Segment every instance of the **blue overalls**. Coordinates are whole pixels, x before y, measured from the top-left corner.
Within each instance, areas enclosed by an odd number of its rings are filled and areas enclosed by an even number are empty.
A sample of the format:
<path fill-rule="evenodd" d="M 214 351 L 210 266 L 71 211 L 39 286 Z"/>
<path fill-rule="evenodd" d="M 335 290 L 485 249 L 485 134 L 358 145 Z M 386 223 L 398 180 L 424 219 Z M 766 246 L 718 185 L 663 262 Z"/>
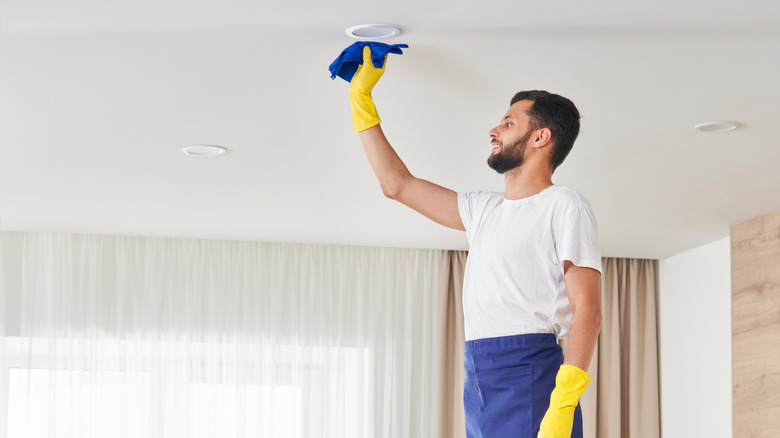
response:
<path fill-rule="evenodd" d="M 549 405 L 550 395 L 555 386 L 555 379 L 559 368 L 563 361 L 563 353 L 553 334 L 526 334 L 473 340 L 465 342 L 465 363 L 464 402 L 467 438 L 536 438 L 543 417 Z M 573 438 L 582 438 L 582 413 L 578 404 L 574 417 Z"/>

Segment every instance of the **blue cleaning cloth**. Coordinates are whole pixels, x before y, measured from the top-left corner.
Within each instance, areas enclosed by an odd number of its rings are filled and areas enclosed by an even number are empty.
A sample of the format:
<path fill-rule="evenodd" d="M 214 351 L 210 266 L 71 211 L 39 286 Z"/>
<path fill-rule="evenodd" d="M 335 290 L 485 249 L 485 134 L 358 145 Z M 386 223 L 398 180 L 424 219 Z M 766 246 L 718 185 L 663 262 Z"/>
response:
<path fill-rule="evenodd" d="M 384 64 L 384 58 L 387 53 L 403 54 L 401 48 L 408 48 L 408 44 L 399 44 L 389 45 L 384 43 L 374 42 L 367 42 L 361 41 L 353 44 L 346 48 L 330 66 L 331 78 L 340 77 L 349 83 L 359 67 L 363 62 L 363 48 L 368 45 L 371 49 L 373 65 L 377 68 L 382 68 Z"/>

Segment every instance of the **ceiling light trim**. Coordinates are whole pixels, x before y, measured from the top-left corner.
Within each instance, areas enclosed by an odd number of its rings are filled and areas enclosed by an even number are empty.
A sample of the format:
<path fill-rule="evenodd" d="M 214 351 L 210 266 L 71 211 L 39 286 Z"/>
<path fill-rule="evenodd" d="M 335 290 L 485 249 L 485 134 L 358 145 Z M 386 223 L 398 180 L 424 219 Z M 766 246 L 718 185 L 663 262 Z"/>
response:
<path fill-rule="evenodd" d="M 693 128 L 699 131 L 711 133 L 719 133 L 732 131 L 738 128 L 738 124 L 733 122 L 721 121 L 712 121 L 698 124 Z"/>
<path fill-rule="evenodd" d="M 392 38 L 401 34 L 401 29 L 395 26 L 386 24 L 362 24 L 347 28 L 345 32 L 349 37 L 360 40 L 367 40 L 371 41 Z"/>
<path fill-rule="evenodd" d="M 221 155 L 227 153 L 227 149 L 225 147 L 214 145 L 193 145 L 182 148 L 182 152 L 186 155 L 200 157 L 208 157 Z"/>

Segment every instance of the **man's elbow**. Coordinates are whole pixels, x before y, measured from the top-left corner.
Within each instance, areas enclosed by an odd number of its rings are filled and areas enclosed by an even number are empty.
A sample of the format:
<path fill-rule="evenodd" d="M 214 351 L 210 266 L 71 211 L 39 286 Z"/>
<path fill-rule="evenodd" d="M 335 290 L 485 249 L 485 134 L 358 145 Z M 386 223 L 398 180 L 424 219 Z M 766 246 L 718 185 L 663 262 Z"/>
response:
<path fill-rule="evenodd" d="M 600 304 L 595 303 L 590 305 L 583 305 L 577 306 L 576 311 L 574 308 L 574 318 L 577 324 L 588 331 L 597 333 L 600 331 L 602 320 L 602 313 Z"/>
<path fill-rule="evenodd" d="M 405 187 L 408 185 L 411 175 L 406 176 L 399 176 L 382 181 L 380 185 L 382 190 L 383 195 L 387 198 L 397 201 L 402 202 Z"/>
<path fill-rule="evenodd" d="M 600 332 L 602 321 L 602 313 L 600 305 L 596 305 L 588 311 L 587 319 L 591 327 L 596 333 Z"/>
<path fill-rule="evenodd" d="M 391 185 L 387 184 L 381 186 L 382 192 L 385 197 L 394 200 L 398 200 L 401 192 L 400 188 L 396 185 Z"/>

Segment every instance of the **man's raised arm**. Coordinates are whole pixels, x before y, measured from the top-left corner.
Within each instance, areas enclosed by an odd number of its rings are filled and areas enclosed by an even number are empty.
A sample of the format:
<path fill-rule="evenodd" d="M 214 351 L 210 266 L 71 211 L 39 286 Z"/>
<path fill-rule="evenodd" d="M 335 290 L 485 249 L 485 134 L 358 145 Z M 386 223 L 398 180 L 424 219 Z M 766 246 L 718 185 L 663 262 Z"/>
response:
<path fill-rule="evenodd" d="M 438 223 L 454 229 L 464 230 L 458 207 L 457 194 L 451 190 L 413 176 L 387 140 L 379 124 L 381 122 L 372 99 L 371 92 L 387 66 L 387 59 L 382 68 L 377 68 L 372 64 L 370 48 L 366 46 L 363 50 L 363 63 L 358 69 L 350 82 L 349 93 L 352 110 L 354 130 L 359 133 L 365 153 L 385 195 L 406 205 Z"/>

